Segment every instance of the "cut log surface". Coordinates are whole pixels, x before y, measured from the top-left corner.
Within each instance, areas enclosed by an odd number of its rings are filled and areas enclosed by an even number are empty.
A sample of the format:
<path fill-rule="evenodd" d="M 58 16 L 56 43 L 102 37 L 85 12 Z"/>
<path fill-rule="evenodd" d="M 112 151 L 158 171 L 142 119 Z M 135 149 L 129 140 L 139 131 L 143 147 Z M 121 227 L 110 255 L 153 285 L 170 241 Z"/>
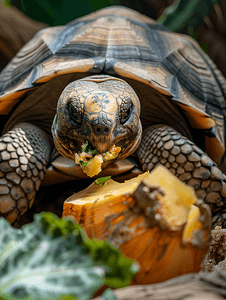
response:
<path fill-rule="evenodd" d="M 131 286 L 113 291 L 114 295 L 121 300 L 131 300 L 135 299 L 144 300 L 221 300 L 226 299 L 226 271 L 219 271 L 212 273 L 186 274 L 164 282 L 156 284 L 148 285 L 143 285 Z M 101 296 L 93 299 L 95 300 L 101 300 Z"/>

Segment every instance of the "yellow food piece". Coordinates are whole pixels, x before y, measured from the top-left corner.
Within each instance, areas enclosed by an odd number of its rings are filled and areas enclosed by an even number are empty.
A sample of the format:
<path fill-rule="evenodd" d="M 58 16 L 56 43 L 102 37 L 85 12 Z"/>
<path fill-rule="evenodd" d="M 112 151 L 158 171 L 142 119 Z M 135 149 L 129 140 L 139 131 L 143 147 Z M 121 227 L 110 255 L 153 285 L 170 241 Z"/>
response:
<path fill-rule="evenodd" d="M 102 171 L 101 166 L 104 161 L 108 161 L 109 160 L 114 159 L 118 156 L 120 151 L 121 151 L 121 147 L 117 147 L 113 145 L 108 152 L 101 154 L 99 153 L 94 156 L 89 152 L 84 152 L 86 146 L 85 143 L 82 147 L 83 152 L 82 152 L 78 154 L 76 152 L 75 157 L 75 162 L 76 164 L 80 164 L 83 171 L 85 173 L 90 177 L 92 177 L 98 174 Z M 82 163 L 87 163 L 87 164 L 83 166 Z"/>
<path fill-rule="evenodd" d="M 87 174 L 90 177 L 92 177 L 100 173 L 101 171 L 101 166 L 103 162 L 103 158 L 102 155 L 98 154 L 100 155 L 96 155 L 91 159 L 89 160 L 87 165 L 83 167 L 82 168 L 83 172 Z"/>
<path fill-rule="evenodd" d="M 86 152 L 83 152 L 79 154 L 75 154 L 75 163 L 77 164 L 81 164 L 81 160 L 83 162 L 87 162 L 87 158 L 90 159 L 94 158 L 92 157 L 94 156 L 90 153 Z"/>
<path fill-rule="evenodd" d="M 192 206 L 189 212 L 188 219 L 183 232 L 183 239 L 185 242 L 192 241 L 194 230 L 195 229 L 199 229 L 202 227 L 202 223 L 199 220 L 201 214 L 199 208 L 193 205 Z"/>
<path fill-rule="evenodd" d="M 66 200 L 65 204 L 68 203 L 72 203 L 76 205 L 90 204 L 91 206 L 98 199 L 98 203 L 111 201 L 111 197 L 113 199 L 122 195 L 128 192 L 132 192 L 135 190 L 142 180 L 149 176 L 149 172 L 146 172 L 130 180 L 126 181 L 123 183 L 119 183 L 115 181 L 112 179 L 108 181 L 106 185 L 102 186 L 103 185 L 97 185 L 93 183 L 85 189 L 74 194 L 69 198 Z"/>
<path fill-rule="evenodd" d="M 104 161 L 110 160 L 116 158 L 121 150 L 121 147 L 115 147 L 115 145 L 107 152 L 106 152 L 104 156 L 103 155 Z"/>
<path fill-rule="evenodd" d="M 181 226 L 186 223 L 191 207 L 191 205 L 195 203 L 197 199 L 194 189 L 181 181 L 175 176 L 173 176 L 171 172 L 163 166 L 160 165 L 155 168 L 155 171 L 151 172 L 149 176 L 146 181 L 150 184 L 162 187 L 164 191 L 165 196 L 161 198 L 161 205 L 158 211 L 164 218 L 168 223 L 171 228 Z"/>
<path fill-rule="evenodd" d="M 195 203 L 197 199 L 193 188 L 185 184 L 164 167 L 159 164 L 152 173 L 146 172 L 123 183 L 119 183 L 111 179 L 104 186 L 93 183 L 85 189 L 75 194 L 66 201 L 65 204 L 70 202 L 77 206 L 84 205 L 92 205 L 98 201 L 97 205 L 103 205 L 103 203 L 113 203 L 117 197 L 118 198 L 125 194 L 132 194 L 141 182 L 143 180 L 149 184 L 159 186 L 163 188 L 165 195 L 158 198 L 160 206 L 157 212 L 162 215 L 170 228 L 175 228 L 183 226 L 186 222 L 191 209 L 191 205 Z M 85 171 L 93 173 L 96 168 L 97 163 L 94 162 L 94 165 L 92 165 Z"/>

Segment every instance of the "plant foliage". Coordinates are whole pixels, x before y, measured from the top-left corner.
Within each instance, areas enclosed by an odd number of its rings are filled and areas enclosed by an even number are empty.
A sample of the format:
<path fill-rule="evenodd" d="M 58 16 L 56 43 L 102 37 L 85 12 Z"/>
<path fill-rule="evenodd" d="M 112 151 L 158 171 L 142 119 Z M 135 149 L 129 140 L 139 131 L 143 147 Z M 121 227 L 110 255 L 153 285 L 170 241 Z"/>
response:
<path fill-rule="evenodd" d="M 108 176 L 104 177 L 98 178 L 94 181 L 96 185 L 101 185 L 99 184 L 103 185 L 105 184 L 105 182 L 109 181 L 111 178 L 111 176 Z"/>
<path fill-rule="evenodd" d="M 0 219 L 0 284 L 1 288 L 0 299 L 24 299 L 28 300 L 33 299 L 77 299 L 86 300 L 90 299 L 97 290 L 105 284 L 111 287 L 118 288 L 128 285 L 137 270 L 133 261 L 125 257 L 114 247 L 110 243 L 96 240 L 89 240 L 85 235 L 81 227 L 69 219 L 61 219 L 50 213 L 36 214 L 34 222 L 23 226 L 22 229 L 14 229 L 4 218 Z"/>
<path fill-rule="evenodd" d="M 170 29 L 170 30 L 182 33 L 188 33 L 192 35 L 204 21 L 202 20 L 206 17 L 210 15 L 213 9 L 213 5 L 219 2 L 221 0 L 179 0 L 174 2 L 174 4 L 170 6 L 166 9 L 165 13 L 161 15 L 158 21 Z"/>

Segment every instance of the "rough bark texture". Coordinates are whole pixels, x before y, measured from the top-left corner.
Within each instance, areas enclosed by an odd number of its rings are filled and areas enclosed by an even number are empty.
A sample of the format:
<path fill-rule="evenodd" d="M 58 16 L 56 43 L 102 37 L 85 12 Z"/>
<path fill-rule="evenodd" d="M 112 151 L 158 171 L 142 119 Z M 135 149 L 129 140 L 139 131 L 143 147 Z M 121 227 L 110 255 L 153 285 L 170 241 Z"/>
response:
<path fill-rule="evenodd" d="M 127 287 L 122 289 L 114 290 L 113 292 L 116 297 L 121 300 L 130 300 L 134 299 L 145 300 L 221 300 L 226 299 L 226 272 L 221 271 L 219 272 L 215 272 L 211 274 L 189 274 L 183 275 L 167 281 L 161 283 L 149 285 L 140 285 Z M 101 300 L 101 297 L 96 297 L 95 300 Z"/>
<path fill-rule="evenodd" d="M 226 271 L 226 229 L 222 229 L 221 227 L 216 227 L 211 233 L 211 239 L 212 237 L 211 243 L 209 247 L 209 249 L 205 259 L 203 262 L 202 267 L 202 271 L 205 272 L 210 272 L 218 270 L 222 270 Z"/>

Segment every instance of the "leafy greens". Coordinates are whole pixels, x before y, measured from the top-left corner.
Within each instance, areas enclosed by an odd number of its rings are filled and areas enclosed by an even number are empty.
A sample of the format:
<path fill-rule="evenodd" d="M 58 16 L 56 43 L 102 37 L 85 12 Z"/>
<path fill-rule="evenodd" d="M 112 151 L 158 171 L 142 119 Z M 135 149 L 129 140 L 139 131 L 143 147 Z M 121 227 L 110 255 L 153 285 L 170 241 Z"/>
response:
<path fill-rule="evenodd" d="M 101 185 L 99 184 L 103 185 L 105 184 L 105 182 L 109 181 L 111 178 L 111 176 L 105 176 L 107 177 L 102 177 L 98 178 L 94 181 L 96 185 Z"/>
<path fill-rule="evenodd" d="M 50 213 L 42 213 L 35 215 L 35 220 L 31 223 L 23 226 L 22 229 L 14 229 L 5 219 L 0 218 L 0 299 L 24 299 L 28 300 L 33 299 L 64 299 L 64 295 L 71 295 L 66 299 L 75 299 L 86 300 L 90 299 L 97 290 L 105 284 L 110 287 L 117 288 L 127 286 L 136 272 L 136 266 L 131 259 L 124 257 L 119 250 L 114 247 L 108 242 L 88 239 L 79 225 L 75 224 L 71 219 L 61 219 Z"/>

